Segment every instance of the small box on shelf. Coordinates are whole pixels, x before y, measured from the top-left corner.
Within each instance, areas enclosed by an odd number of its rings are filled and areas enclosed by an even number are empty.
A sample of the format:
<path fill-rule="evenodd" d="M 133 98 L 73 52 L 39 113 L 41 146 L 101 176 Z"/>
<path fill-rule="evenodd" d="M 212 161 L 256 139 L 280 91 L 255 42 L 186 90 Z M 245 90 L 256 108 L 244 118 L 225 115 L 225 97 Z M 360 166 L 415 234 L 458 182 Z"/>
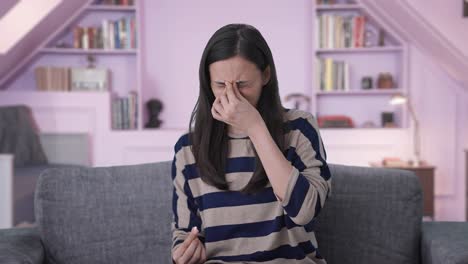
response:
<path fill-rule="evenodd" d="M 109 91 L 109 70 L 104 68 L 71 68 L 70 71 L 71 79 L 70 77 L 71 83 L 71 91 Z"/>

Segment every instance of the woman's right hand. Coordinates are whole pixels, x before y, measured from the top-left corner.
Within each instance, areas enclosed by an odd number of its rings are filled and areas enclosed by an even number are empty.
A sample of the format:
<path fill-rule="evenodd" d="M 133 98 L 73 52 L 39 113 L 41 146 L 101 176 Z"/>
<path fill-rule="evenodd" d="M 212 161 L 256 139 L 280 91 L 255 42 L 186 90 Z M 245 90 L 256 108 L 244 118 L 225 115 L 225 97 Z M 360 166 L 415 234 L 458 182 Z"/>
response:
<path fill-rule="evenodd" d="M 199 231 L 198 231 L 197 227 L 193 227 L 191 231 L 186 239 L 173 253 L 173 259 L 176 264 L 195 264 L 204 263 L 206 260 L 206 255 L 205 248 L 202 242 L 199 240 L 197 235 Z"/>

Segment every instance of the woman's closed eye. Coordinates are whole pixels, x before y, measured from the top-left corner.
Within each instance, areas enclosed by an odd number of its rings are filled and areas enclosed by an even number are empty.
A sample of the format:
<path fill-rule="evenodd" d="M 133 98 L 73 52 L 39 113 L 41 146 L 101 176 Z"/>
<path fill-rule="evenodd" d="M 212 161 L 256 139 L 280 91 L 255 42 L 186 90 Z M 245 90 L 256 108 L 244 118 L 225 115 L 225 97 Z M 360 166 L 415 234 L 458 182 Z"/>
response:
<path fill-rule="evenodd" d="M 248 85 L 245 83 L 240 83 L 239 85 L 238 83 L 238 88 L 247 88 Z M 218 87 L 216 88 L 222 89 L 226 87 L 224 86 L 226 85 L 220 84 L 216 86 Z"/>

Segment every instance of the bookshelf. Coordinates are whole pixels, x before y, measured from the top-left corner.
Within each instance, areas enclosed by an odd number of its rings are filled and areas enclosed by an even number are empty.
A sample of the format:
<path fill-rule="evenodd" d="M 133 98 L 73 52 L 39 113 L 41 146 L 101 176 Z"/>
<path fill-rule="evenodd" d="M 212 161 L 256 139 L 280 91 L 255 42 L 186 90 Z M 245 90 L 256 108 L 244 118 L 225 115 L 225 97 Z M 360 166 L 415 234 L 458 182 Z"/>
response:
<path fill-rule="evenodd" d="M 88 64 L 88 55 L 93 57 L 95 68 L 108 70 L 108 89 L 103 91 L 39 91 L 48 94 L 56 92 L 69 93 L 68 100 L 73 100 L 74 97 L 81 98 L 77 93 L 89 93 L 89 97 L 106 97 L 105 105 L 109 112 L 109 122 L 107 126 L 110 132 L 120 132 L 137 131 L 142 129 L 142 123 L 141 78 L 141 49 L 140 22 L 139 1 L 119 1 L 123 2 L 130 2 L 129 5 L 115 1 L 106 1 L 90 0 L 79 12 L 49 38 L 45 44 L 38 51 L 38 58 L 32 67 L 44 66 L 55 67 L 86 68 Z"/>
<path fill-rule="evenodd" d="M 407 69 L 408 65 L 407 46 L 396 34 L 381 26 L 377 18 L 374 18 L 358 0 L 315 0 L 313 7 L 313 20 L 315 33 L 313 37 L 313 60 L 312 67 L 315 82 L 312 86 L 312 111 L 318 117 L 345 115 L 353 120 L 355 132 L 362 128 L 369 128 L 364 125 L 374 124 L 372 128 L 379 129 L 403 128 L 407 127 L 407 112 L 404 106 L 390 106 L 389 101 L 392 95 L 399 94 L 408 95 L 408 82 Z M 378 78 L 381 73 L 390 73 L 394 82 L 392 87 L 378 88 Z M 393 112 L 394 127 L 382 127 L 382 116 L 383 112 Z M 371 79 L 372 89 L 363 89 L 363 78 Z M 347 108 L 343 109 L 344 104 Z"/>

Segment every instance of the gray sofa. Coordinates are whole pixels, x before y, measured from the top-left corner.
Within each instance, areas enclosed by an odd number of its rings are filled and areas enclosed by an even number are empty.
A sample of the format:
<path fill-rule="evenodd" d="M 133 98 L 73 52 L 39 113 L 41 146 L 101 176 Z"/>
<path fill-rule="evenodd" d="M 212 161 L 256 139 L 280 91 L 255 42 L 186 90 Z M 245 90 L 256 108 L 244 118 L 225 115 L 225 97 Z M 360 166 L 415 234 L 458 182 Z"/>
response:
<path fill-rule="evenodd" d="M 171 161 L 157 163 L 103 168 L 69 168 L 49 169 L 40 175 L 35 196 L 35 214 L 39 225 L 35 228 L 19 228 L 0 230 L 0 263 L 171 263 L 170 256 L 171 235 L 170 228 L 172 202 Z M 412 172 L 393 169 L 359 167 L 330 164 L 333 177 L 331 195 L 316 220 L 315 227 L 320 251 L 330 264 L 363 263 L 381 264 L 392 263 L 468 263 L 468 223 L 454 222 L 422 222 L 422 194 L 418 179 Z"/>

